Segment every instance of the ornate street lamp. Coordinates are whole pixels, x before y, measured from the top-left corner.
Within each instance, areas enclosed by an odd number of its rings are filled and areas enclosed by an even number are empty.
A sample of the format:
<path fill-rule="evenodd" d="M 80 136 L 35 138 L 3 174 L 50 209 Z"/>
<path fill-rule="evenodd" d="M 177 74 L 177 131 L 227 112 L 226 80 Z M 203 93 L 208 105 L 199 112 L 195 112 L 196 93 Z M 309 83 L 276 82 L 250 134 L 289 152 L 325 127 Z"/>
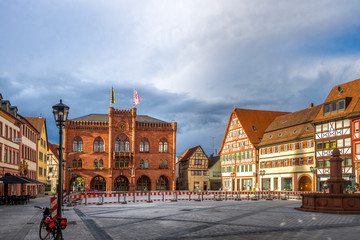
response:
<path fill-rule="evenodd" d="M 69 107 L 67 105 L 63 104 L 61 99 L 60 98 L 60 103 L 56 104 L 57 105 L 52 106 L 53 110 L 53 112 L 56 124 L 58 126 L 59 130 L 59 165 L 58 184 L 58 188 L 57 215 L 59 217 L 61 217 L 62 203 L 63 197 L 62 174 L 63 168 L 62 164 L 63 160 L 62 152 L 63 154 L 62 142 L 63 128 L 65 125 L 69 111 Z"/>
<path fill-rule="evenodd" d="M 316 192 L 315 185 L 316 187 L 315 183 L 317 183 L 317 176 L 316 175 L 317 171 L 317 167 L 315 166 L 316 167 L 311 166 L 310 169 L 310 171 L 314 174 L 314 178 L 312 179 L 314 179 L 313 183 L 314 181 L 313 186 L 314 192 Z"/>

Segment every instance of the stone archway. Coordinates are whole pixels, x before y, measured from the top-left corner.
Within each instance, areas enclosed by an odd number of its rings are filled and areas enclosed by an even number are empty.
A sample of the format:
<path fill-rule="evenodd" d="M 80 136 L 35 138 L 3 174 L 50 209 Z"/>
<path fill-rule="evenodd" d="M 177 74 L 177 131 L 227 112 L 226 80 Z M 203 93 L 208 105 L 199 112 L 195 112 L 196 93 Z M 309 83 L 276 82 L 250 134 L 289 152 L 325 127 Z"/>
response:
<path fill-rule="evenodd" d="M 78 191 L 80 192 L 85 191 L 85 181 L 83 177 L 79 176 L 75 177 L 74 176 L 71 180 L 70 185 L 70 190 L 73 191 Z"/>
<path fill-rule="evenodd" d="M 299 186 L 298 190 L 301 191 L 312 191 L 312 184 L 313 186 L 311 178 L 307 176 L 303 176 L 299 179 L 299 183 L 298 186 Z"/>
<path fill-rule="evenodd" d="M 142 176 L 138 178 L 136 186 L 137 191 L 147 191 L 151 190 L 151 187 L 150 180 L 147 176 L 143 175 Z"/>
<path fill-rule="evenodd" d="M 95 189 L 101 191 L 106 191 L 106 182 L 105 178 L 99 175 L 95 176 L 91 181 L 90 187 L 91 189 Z"/>
<path fill-rule="evenodd" d="M 169 190 L 169 182 L 167 177 L 163 175 L 159 177 L 156 182 L 156 190 L 162 191 Z"/>
<path fill-rule="evenodd" d="M 114 184 L 114 191 L 129 191 L 129 181 L 126 177 L 121 175 L 122 176 L 119 176 L 115 179 Z"/>

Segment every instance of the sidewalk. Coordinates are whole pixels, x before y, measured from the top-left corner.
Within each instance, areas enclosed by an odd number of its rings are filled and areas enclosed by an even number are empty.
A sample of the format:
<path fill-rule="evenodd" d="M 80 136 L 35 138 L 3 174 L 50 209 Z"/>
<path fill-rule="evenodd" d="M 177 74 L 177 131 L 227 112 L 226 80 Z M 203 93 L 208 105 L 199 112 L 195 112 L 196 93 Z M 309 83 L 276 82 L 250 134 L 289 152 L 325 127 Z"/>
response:
<path fill-rule="evenodd" d="M 0 207 L 0 214 L 2 221 L 0 221 L 0 239 L 8 240 L 12 239 L 17 240 L 39 240 L 39 227 L 42 216 L 42 210 L 33 207 L 37 205 L 42 206 L 50 206 L 50 197 L 40 197 L 42 198 L 31 199 L 29 204 L 21 205 L 16 205 L 12 206 L 2 205 Z M 64 239 L 71 240 L 87 239 L 91 240 L 95 239 L 79 217 L 75 212 L 73 208 L 64 206 L 63 217 L 67 218 L 68 222 L 68 226 L 63 232 Z"/>

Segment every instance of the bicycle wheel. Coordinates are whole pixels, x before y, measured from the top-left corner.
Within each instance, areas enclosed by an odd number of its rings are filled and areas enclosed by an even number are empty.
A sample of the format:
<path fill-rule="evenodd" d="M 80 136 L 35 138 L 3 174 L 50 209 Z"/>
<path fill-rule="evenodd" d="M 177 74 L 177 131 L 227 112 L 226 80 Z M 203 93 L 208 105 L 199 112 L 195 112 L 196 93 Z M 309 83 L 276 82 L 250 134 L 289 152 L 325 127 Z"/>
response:
<path fill-rule="evenodd" d="M 54 239 L 59 240 L 63 240 L 62 233 L 62 228 L 61 230 L 60 225 L 58 221 L 56 221 L 57 229 L 53 234 Z"/>
<path fill-rule="evenodd" d="M 40 224 L 39 235 L 40 239 L 43 240 L 47 240 L 51 239 L 52 235 L 52 233 L 51 235 L 48 231 L 47 233 L 46 227 L 46 223 L 45 225 L 44 220 L 42 220 Z"/>

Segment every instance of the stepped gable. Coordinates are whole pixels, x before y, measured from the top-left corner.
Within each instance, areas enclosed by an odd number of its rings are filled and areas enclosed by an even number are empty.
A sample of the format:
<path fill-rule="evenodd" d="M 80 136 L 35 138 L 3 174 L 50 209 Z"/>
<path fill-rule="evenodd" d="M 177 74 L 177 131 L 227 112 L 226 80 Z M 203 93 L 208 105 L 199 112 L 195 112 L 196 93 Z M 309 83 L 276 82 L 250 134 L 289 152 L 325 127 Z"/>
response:
<path fill-rule="evenodd" d="M 330 92 L 320 110 L 317 115 L 318 116 L 314 119 L 314 123 L 344 117 L 349 117 L 353 116 L 356 112 L 360 113 L 360 102 L 359 104 L 360 96 L 360 78 L 352 81 L 342 84 L 334 86 Z M 345 110 L 341 112 L 329 114 L 324 116 L 323 112 L 325 104 L 334 101 L 339 100 L 347 97 L 347 101 Z M 341 91 L 338 90 L 341 89 Z"/>
<path fill-rule="evenodd" d="M 263 137 L 262 141 L 258 146 L 262 146 L 274 143 L 292 140 L 313 136 L 314 132 L 314 129 L 311 123 L 317 115 L 323 105 L 318 105 L 313 107 L 305 109 L 277 117 L 269 126 L 266 130 Z"/>

